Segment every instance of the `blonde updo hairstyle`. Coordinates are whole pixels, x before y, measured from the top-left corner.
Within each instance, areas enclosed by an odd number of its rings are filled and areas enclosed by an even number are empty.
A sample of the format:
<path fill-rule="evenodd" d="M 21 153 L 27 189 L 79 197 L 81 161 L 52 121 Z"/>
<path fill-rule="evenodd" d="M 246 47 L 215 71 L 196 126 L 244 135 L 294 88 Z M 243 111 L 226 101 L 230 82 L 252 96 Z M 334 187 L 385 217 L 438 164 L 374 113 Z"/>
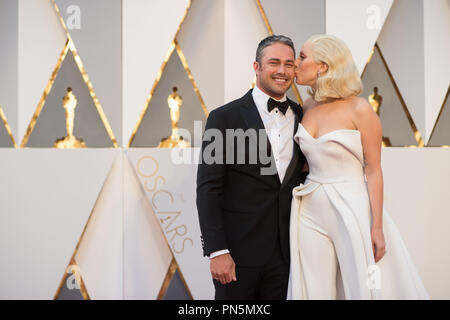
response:
<path fill-rule="evenodd" d="M 322 34 L 323 35 L 314 35 L 307 40 L 311 45 L 312 57 L 316 63 L 324 63 L 328 66 L 328 70 L 319 76 L 317 80 L 316 89 L 312 88 L 307 91 L 315 101 L 324 101 L 330 98 L 347 98 L 353 96 L 357 96 L 363 91 L 363 86 L 358 71 L 356 67 L 351 53 L 346 44 L 341 40 L 335 36 Z"/>

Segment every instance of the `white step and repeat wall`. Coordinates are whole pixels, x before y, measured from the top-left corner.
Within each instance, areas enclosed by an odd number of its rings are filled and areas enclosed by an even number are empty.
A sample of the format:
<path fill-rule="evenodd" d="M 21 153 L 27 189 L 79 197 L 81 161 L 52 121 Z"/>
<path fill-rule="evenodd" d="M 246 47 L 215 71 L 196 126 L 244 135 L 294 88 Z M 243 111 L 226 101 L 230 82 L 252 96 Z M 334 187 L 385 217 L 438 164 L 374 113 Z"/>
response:
<path fill-rule="evenodd" d="M 450 148 L 450 109 L 448 97 L 450 63 L 447 57 L 450 47 L 450 8 L 448 0 L 213 0 L 0 0 L 0 159 L 0 299 L 58 299 L 73 298 L 96 299 L 213 299 L 214 290 L 209 273 L 209 263 L 202 253 L 195 199 L 198 141 L 209 111 L 244 94 L 255 80 L 252 64 L 258 42 L 271 32 L 291 36 L 297 48 L 313 33 L 331 33 L 343 38 L 351 49 L 369 95 L 377 85 L 383 98 L 380 116 L 386 133 L 390 135 L 393 147 L 383 148 L 382 161 L 385 185 L 385 205 L 399 228 L 427 289 L 433 299 L 449 299 L 450 239 Z M 183 150 L 193 163 L 180 164 L 173 160 L 177 150 L 156 148 L 158 141 L 170 134 L 171 126 L 166 99 L 175 85 L 183 99 L 180 124 L 194 148 Z M 65 121 L 62 100 L 69 86 L 78 98 L 74 134 L 85 139 L 88 149 L 60 150 L 52 148 L 53 141 L 65 135 Z M 306 89 L 299 87 L 302 98 L 306 98 Z"/>

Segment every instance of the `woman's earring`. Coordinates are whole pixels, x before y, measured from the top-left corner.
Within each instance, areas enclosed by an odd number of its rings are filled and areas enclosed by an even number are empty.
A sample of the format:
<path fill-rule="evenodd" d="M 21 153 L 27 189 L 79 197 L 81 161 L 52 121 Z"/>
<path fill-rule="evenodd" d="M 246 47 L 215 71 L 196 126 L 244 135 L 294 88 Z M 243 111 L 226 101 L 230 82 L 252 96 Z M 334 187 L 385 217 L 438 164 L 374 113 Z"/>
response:
<path fill-rule="evenodd" d="M 317 78 L 321 77 L 320 76 L 320 71 L 318 71 L 317 74 Z"/>

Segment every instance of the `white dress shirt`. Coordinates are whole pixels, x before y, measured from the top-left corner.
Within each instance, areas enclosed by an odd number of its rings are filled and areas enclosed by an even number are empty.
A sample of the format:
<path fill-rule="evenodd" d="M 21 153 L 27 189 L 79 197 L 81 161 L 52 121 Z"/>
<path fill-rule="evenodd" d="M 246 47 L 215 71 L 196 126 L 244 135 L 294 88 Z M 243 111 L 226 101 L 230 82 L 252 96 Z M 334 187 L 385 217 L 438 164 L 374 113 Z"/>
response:
<path fill-rule="evenodd" d="M 256 84 L 252 92 L 253 99 L 263 123 L 271 145 L 272 153 L 277 169 L 280 182 L 282 182 L 293 155 L 293 137 L 295 121 L 295 115 L 290 106 L 284 115 L 276 108 L 275 108 L 269 112 L 267 106 L 270 96 L 259 89 Z M 210 259 L 229 252 L 228 248 L 211 253 L 209 257 Z M 282 99 L 277 101 L 286 101 L 286 94 Z"/>
<path fill-rule="evenodd" d="M 256 85 L 252 92 L 253 98 L 264 125 L 267 134 L 271 145 L 272 152 L 275 162 L 280 182 L 282 182 L 293 155 L 293 137 L 295 121 L 295 115 L 290 106 L 284 115 L 276 108 L 268 112 L 267 103 L 270 97 L 270 96 L 261 91 Z M 283 98 L 279 101 L 286 101 L 286 94 Z"/>

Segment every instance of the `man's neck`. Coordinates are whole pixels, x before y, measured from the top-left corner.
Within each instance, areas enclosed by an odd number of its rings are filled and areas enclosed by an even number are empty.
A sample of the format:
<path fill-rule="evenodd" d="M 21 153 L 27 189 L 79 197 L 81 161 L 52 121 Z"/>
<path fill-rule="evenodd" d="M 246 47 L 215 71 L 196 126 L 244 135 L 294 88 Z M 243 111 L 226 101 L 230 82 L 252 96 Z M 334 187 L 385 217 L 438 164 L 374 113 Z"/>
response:
<path fill-rule="evenodd" d="M 287 95 L 286 94 L 280 95 L 282 96 L 276 96 L 272 94 L 274 93 L 270 93 L 265 90 L 257 83 L 256 82 L 255 86 L 258 90 L 270 97 L 274 99 L 280 101 L 285 99 L 283 98 Z"/>

